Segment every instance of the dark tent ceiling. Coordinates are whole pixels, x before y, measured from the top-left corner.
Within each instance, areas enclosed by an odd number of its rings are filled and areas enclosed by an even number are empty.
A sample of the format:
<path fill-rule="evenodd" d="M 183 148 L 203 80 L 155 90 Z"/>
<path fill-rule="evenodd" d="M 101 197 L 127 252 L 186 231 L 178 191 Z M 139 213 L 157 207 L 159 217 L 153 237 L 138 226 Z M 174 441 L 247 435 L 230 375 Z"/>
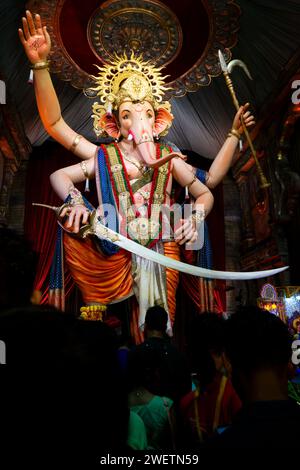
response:
<path fill-rule="evenodd" d="M 279 91 L 278 87 L 282 86 L 287 65 L 300 49 L 300 0 L 235 0 L 242 12 L 238 21 L 239 27 L 237 44 L 232 50 L 232 57 L 245 61 L 252 74 L 254 82 L 250 82 L 241 70 L 236 70 L 232 76 L 241 102 L 250 101 L 257 116 L 265 103 Z M 209 86 L 201 87 L 196 91 L 188 94 L 181 98 L 172 98 L 173 113 L 176 118 L 168 138 L 180 147 L 193 150 L 208 158 L 214 158 L 230 127 L 234 109 L 223 76 L 213 77 Z M 0 55 L 0 69 L 7 86 L 8 93 L 20 114 L 27 135 L 32 145 L 41 145 L 47 138 L 38 116 L 32 85 L 28 84 L 29 65 L 19 41 L 17 31 L 27 3 L 21 0 L 1 0 L 0 11 L 1 28 Z M 75 130 L 94 142 L 95 136 L 92 129 L 91 110 L 92 101 L 85 96 L 82 91 L 74 88 L 70 83 L 63 81 L 53 74 L 53 78 L 65 120 Z M 192 38 L 190 45 L 180 57 L 178 68 L 189 69 L 190 54 L 197 54 L 197 40 L 199 40 L 199 52 L 205 35 L 204 20 L 197 10 L 200 0 L 184 1 L 162 1 L 175 11 L 183 28 L 183 43 L 188 45 L 188 39 Z M 50 3 L 50 0 L 45 1 L 35 1 L 35 11 L 39 12 L 39 5 Z M 66 29 L 72 32 L 72 18 L 66 19 Z M 86 8 L 85 2 L 76 2 L 80 12 Z M 232 2 L 209 0 L 209 4 L 227 4 Z M 185 8 L 184 12 L 177 7 L 184 4 Z M 169 71 L 174 75 L 176 71 L 171 67 Z"/>

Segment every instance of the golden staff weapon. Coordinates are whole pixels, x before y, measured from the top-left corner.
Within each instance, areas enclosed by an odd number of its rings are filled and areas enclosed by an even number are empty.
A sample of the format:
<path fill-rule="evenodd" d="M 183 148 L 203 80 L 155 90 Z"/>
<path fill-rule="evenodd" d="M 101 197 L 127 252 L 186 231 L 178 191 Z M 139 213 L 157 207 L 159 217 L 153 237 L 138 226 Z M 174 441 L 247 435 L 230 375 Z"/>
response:
<path fill-rule="evenodd" d="M 226 64 L 225 58 L 220 50 L 218 51 L 220 64 L 228 88 L 232 97 L 233 102 L 236 109 L 238 111 L 240 107 L 234 88 L 230 75 L 234 67 L 237 66 L 241 67 L 245 72 L 248 77 L 252 80 L 250 73 L 245 63 L 240 60 L 233 60 Z M 260 187 L 263 189 L 270 187 L 270 184 L 267 180 L 263 172 L 257 156 L 257 153 L 255 149 L 242 115 L 241 120 L 242 126 L 247 140 L 257 167 L 258 173 L 260 180 Z"/>

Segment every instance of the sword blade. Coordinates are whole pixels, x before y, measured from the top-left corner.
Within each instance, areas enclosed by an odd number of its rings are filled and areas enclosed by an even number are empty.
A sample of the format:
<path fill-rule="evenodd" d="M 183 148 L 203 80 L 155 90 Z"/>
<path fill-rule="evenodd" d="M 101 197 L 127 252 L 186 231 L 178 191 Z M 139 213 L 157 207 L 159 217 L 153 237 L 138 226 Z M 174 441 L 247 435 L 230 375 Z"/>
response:
<path fill-rule="evenodd" d="M 191 265 L 180 261 L 174 260 L 152 250 L 147 248 L 104 226 L 98 222 L 95 228 L 96 235 L 114 243 L 118 246 L 130 252 L 154 262 L 158 263 L 166 267 L 188 274 L 209 279 L 234 280 L 249 280 L 258 279 L 275 275 L 288 269 L 288 266 L 269 270 L 248 272 L 232 272 L 212 270 Z"/>

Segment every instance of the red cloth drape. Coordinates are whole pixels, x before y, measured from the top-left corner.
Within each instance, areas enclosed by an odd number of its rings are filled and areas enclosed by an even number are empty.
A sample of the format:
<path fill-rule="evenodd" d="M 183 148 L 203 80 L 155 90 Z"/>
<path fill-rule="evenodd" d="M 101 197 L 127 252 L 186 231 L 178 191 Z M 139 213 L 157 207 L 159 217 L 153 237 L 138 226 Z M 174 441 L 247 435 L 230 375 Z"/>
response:
<path fill-rule="evenodd" d="M 41 303 L 48 303 L 49 275 L 55 245 L 57 229 L 56 218 L 54 212 L 48 209 L 34 206 L 31 206 L 33 202 L 43 203 L 53 206 L 59 206 L 63 203 L 54 192 L 51 187 L 49 179 L 50 174 L 58 169 L 78 162 L 78 159 L 69 152 L 57 144 L 49 142 L 40 147 L 34 148 L 29 160 L 27 173 L 25 205 L 24 232 L 25 237 L 31 242 L 33 250 L 38 253 L 38 262 L 34 284 L 34 288 L 42 291 L 42 298 Z M 65 280 L 65 290 L 67 296 L 73 286 L 72 278 L 67 274 Z"/>

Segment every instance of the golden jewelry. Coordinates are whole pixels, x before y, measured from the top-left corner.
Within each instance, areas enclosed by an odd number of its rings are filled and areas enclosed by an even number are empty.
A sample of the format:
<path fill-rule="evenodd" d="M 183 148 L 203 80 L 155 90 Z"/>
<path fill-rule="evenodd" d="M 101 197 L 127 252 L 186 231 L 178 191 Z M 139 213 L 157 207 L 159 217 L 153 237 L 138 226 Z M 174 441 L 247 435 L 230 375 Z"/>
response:
<path fill-rule="evenodd" d="M 228 135 L 228 137 L 234 136 L 235 137 L 239 140 L 241 139 L 241 136 L 239 132 L 235 129 L 231 129 L 231 130 Z"/>
<path fill-rule="evenodd" d="M 62 117 L 61 114 L 58 119 L 51 124 L 49 125 L 52 127 L 58 123 Z"/>
<path fill-rule="evenodd" d="M 90 191 L 89 182 L 89 175 L 87 169 L 86 163 L 87 162 L 84 161 L 80 162 L 80 166 L 83 173 L 86 179 L 85 186 L 85 192 L 89 192 Z"/>
<path fill-rule="evenodd" d="M 146 191 L 142 189 L 139 189 L 136 193 L 140 194 L 146 201 L 149 199 L 150 199 L 150 191 Z"/>
<path fill-rule="evenodd" d="M 146 142 L 154 142 L 154 141 L 151 137 L 146 135 L 146 136 L 141 138 L 139 142 L 138 141 L 136 145 L 140 145 Z"/>
<path fill-rule="evenodd" d="M 205 217 L 205 210 L 203 209 L 192 210 L 191 220 L 197 225 L 204 221 Z"/>
<path fill-rule="evenodd" d="M 124 156 L 122 157 L 127 161 L 131 163 L 142 173 L 143 173 L 143 165 L 141 163 L 137 163 L 130 159 Z"/>
<path fill-rule="evenodd" d="M 71 147 L 68 149 L 74 153 L 76 148 L 79 143 L 79 142 L 82 137 L 81 135 L 77 134 L 75 137 L 71 146 Z"/>
<path fill-rule="evenodd" d="M 189 187 L 197 181 L 197 179 L 196 175 L 194 175 L 192 180 L 189 184 L 185 185 L 189 188 L 191 188 Z"/>
<path fill-rule="evenodd" d="M 70 205 L 74 206 L 81 205 L 85 206 L 83 198 L 81 193 L 77 188 L 73 187 L 70 191 L 69 193 L 70 197 Z"/>
<path fill-rule="evenodd" d="M 33 65 L 32 63 L 30 68 L 33 70 L 36 70 L 49 69 L 50 62 L 48 61 L 41 61 L 43 62 L 38 62 L 34 64 Z"/>
<path fill-rule="evenodd" d="M 83 173 L 86 179 L 89 179 L 89 177 L 87 169 L 86 163 L 87 162 L 84 161 L 80 162 L 80 166 Z"/>
<path fill-rule="evenodd" d="M 121 149 L 122 153 L 126 155 L 123 155 L 123 158 L 127 161 L 131 163 L 143 174 L 147 171 L 147 167 L 143 165 L 142 164 L 141 162 L 137 162 L 132 160 L 133 159 L 128 158 L 128 153 L 125 149 Z"/>

